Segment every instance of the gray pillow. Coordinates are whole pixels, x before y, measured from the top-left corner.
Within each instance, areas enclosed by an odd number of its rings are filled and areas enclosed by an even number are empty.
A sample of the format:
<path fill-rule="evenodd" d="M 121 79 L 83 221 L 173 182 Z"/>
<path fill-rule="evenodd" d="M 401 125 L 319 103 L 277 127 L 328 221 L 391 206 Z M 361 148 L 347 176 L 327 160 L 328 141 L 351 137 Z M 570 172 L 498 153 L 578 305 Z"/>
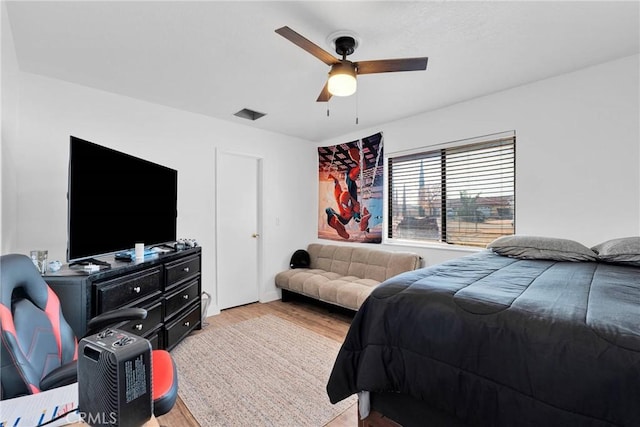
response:
<path fill-rule="evenodd" d="M 592 250 L 597 254 L 600 261 L 614 263 L 618 263 L 630 265 L 640 266 L 640 236 L 638 237 L 630 237 L 608 240 L 593 247 Z"/>
<path fill-rule="evenodd" d="M 549 260 L 578 262 L 585 261 L 594 261 L 598 258 L 595 253 L 585 246 L 577 242 L 571 240 L 556 238 L 533 236 L 514 235 L 510 236 L 503 236 L 495 240 L 486 247 L 501 255 L 522 259 L 544 259 Z"/>

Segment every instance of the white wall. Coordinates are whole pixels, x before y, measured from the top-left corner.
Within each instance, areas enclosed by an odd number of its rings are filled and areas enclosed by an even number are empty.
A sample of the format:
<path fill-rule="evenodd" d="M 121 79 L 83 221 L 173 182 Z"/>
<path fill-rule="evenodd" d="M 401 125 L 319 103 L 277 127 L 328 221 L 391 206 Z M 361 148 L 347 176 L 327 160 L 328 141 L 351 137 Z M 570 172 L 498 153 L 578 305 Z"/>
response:
<path fill-rule="evenodd" d="M 16 233 L 12 225 L 16 219 L 16 208 L 17 186 L 15 180 L 16 165 L 12 148 L 15 144 L 17 128 L 17 115 L 19 103 L 18 77 L 19 73 L 12 34 L 6 9 L 6 4 L 3 0 L 0 5 L 1 59 L 0 79 L 1 83 L 0 93 L 1 105 L 0 109 L 1 113 L 0 166 L 0 185 L 2 197 L 0 201 L 0 252 L 5 253 L 16 238 Z"/>
<path fill-rule="evenodd" d="M 206 117 L 27 73 L 20 73 L 20 105 L 16 140 L 9 142 L 17 163 L 14 180 L 17 190 L 17 216 L 6 226 L 15 231 L 14 237 L 3 245 L 3 252 L 27 253 L 32 248 L 48 249 L 50 259 L 65 260 L 67 207 L 66 202 L 68 166 L 69 135 L 80 137 L 178 170 L 178 237 L 196 238 L 203 248 L 203 289 L 214 296 L 209 315 L 217 312 L 216 304 L 215 261 L 217 253 L 230 248 L 215 248 L 215 149 L 251 154 L 263 158 L 263 228 L 261 232 L 264 255 L 260 283 L 262 300 L 278 299 L 273 278 L 277 272 L 286 268 L 293 248 L 304 247 L 314 236 L 315 218 L 302 216 L 297 206 L 313 205 L 316 194 L 307 190 L 314 177 L 315 149 L 310 142 Z M 233 177 L 226 177 L 223 185 L 233 185 Z M 100 189 L 96 188 L 95 197 L 100 197 Z"/>
<path fill-rule="evenodd" d="M 380 131 L 384 133 L 385 154 L 509 130 L 516 130 L 516 233 L 569 238 L 590 246 L 611 238 L 640 234 L 640 89 L 639 56 L 635 55 L 458 104 L 323 142 L 320 146 L 346 142 Z M 421 253 L 429 265 L 465 254 L 441 247 L 402 247 L 382 244 L 387 249 L 399 250 L 408 249 Z"/>

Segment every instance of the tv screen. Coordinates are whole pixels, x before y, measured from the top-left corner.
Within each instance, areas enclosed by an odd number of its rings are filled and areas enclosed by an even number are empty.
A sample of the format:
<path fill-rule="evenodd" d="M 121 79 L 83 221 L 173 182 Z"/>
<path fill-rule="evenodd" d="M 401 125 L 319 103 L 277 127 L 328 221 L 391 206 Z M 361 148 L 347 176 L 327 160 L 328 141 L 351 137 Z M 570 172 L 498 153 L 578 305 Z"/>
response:
<path fill-rule="evenodd" d="M 177 171 L 173 169 L 71 136 L 70 141 L 68 204 L 68 238 L 67 261 L 72 262 L 134 248 L 135 243 L 143 243 L 148 246 L 176 241 L 177 199 Z"/>

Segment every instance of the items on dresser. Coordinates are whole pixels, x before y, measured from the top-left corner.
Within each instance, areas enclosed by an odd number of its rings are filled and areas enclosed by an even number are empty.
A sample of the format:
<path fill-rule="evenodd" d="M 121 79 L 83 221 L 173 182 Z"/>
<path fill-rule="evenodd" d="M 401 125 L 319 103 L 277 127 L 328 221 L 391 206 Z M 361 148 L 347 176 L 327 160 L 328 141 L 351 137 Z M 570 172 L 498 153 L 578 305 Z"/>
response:
<path fill-rule="evenodd" d="M 129 321 L 115 327 L 148 339 L 154 349 L 171 349 L 193 330 L 201 328 L 201 247 L 194 248 L 162 254 L 134 263 L 117 261 L 111 256 L 108 260 L 112 265 L 111 269 L 88 273 L 81 270 L 70 269 L 66 266 L 56 273 L 47 274 L 44 278 L 59 297 L 64 315 L 77 336 L 84 336 L 87 331 L 87 324 L 94 316 L 116 308 L 127 307 L 144 307 L 148 313 L 146 319 Z"/>

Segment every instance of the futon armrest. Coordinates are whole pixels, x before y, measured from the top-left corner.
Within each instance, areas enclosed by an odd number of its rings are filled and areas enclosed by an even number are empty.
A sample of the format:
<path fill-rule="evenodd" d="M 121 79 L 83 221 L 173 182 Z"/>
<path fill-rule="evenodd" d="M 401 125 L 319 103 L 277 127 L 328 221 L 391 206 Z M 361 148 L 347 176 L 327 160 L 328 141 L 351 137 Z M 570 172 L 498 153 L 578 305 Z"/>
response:
<path fill-rule="evenodd" d="M 77 382 L 77 361 L 73 361 L 55 369 L 46 375 L 40 382 L 40 387 L 41 391 L 49 390 L 50 389 L 65 386 Z"/>
<path fill-rule="evenodd" d="M 91 319 L 88 323 L 88 331 L 86 335 L 91 335 L 98 332 L 101 329 L 115 324 L 124 321 L 138 319 L 145 319 L 147 315 L 146 309 L 134 307 L 135 308 L 127 308 L 119 309 L 103 313 Z"/>

